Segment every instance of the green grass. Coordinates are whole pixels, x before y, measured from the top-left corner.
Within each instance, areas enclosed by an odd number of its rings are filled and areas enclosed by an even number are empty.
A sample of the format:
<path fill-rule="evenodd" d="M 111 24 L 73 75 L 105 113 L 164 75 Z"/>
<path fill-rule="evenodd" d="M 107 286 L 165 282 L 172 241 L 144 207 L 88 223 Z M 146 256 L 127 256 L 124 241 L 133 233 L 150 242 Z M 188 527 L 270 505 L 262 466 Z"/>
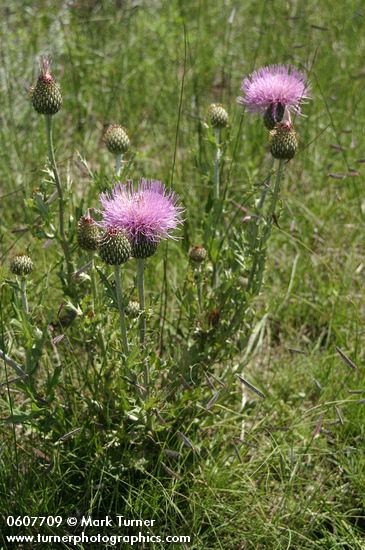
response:
<path fill-rule="evenodd" d="M 364 84 L 365 12 L 359 1 L 327 3 L 210 1 L 126 2 L 30 2 L 17 0 L 1 7 L 0 153 L 1 241 L 0 347 L 31 373 L 31 384 L 8 382 L 15 375 L 2 361 L 0 375 L 1 464 L 0 469 L 0 515 L 116 516 L 157 520 L 151 533 L 159 535 L 192 535 L 191 549 L 328 549 L 359 550 L 365 548 L 364 369 L 364 323 L 365 203 L 364 194 L 365 123 Z M 54 71 L 62 86 L 64 105 L 54 119 L 56 155 L 64 185 L 68 181 L 67 228 L 77 268 L 90 259 L 76 247 L 75 223 L 88 206 L 97 207 L 99 193 L 112 185 L 113 162 L 102 142 L 103 125 L 116 121 L 127 127 L 132 145 L 123 177 L 160 179 L 177 190 L 186 209 L 182 239 L 161 247 L 147 265 L 149 360 L 152 372 L 151 398 L 145 403 L 122 373 L 117 313 L 111 298 L 111 274 L 98 259 L 98 290 L 99 307 L 93 308 L 88 277 L 79 280 L 77 298 L 66 296 L 59 276 L 62 260 L 59 243 L 51 237 L 57 224 L 57 206 L 54 202 L 39 224 L 35 188 L 47 198 L 55 188 L 46 167 L 47 149 L 44 120 L 33 111 L 25 90 L 36 79 L 39 55 L 52 54 Z M 288 164 L 281 194 L 281 208 L 270 239 L 264 284 L 259 297 L 247 298 L 242 278 L 247 277 L 246 228 L 236 204 L 252 209 L 270 165 L 266 132 L 259 117 L 245 114 L 236 102 L 243 75 L 264 64 L 288 62 L 308 71 L 313 99 L 304 107 L 305 118 L 295 121 L 301 145 L 295 159 Z M 199 314 L 194 278 L 186 256 L 191 244 L 206 244 L 215 218 L 212 202 L 214 142 L 204 122 L 210 102 L 225 103 L 232 123 L 226 132 L 222 181 L 227 193 L 221 227 L 227 234 L 221 262 L 222 284 L 216 291 L 210 287 L 211 261 L 204 271 L 204 311 Z M 24 316 L 14 278 L 7 269 L 12 252 L 29 249 L 36 268 L 27 285 L 31 317 Z M 143 364 L 138 352 L 136 325 L 131 332 L 133 352 L 127 365 L 140 381 Z M 264 400 L 240 385 L 234 373 L 242 374 L 265 394 Z M 133 262 L 125 266 L 126 286 L 135 297 Z M 248 304 L 234 331 L 228 330 L 233 316 L 246 298 Z M 68 324 L 59 306 L 68 302 L 78 315 Z M 47 534 L 78 533 L 65 527 L 42 529 Z M 341 358 L 335 346 L 343 350 L 358 368 L 352 370 Z M 1 534 L 35 532 L 28 529 L 7 528 L 3 522 Z M 101 531 L 106 535 L 126 534 L 115 526 Z M 50 339 L 62 334 L 64 338 L 54 346 Z M 208 320 L 219 311 L 218 325 Z M 102 532 L 94 526 L 87 534 Z"/>

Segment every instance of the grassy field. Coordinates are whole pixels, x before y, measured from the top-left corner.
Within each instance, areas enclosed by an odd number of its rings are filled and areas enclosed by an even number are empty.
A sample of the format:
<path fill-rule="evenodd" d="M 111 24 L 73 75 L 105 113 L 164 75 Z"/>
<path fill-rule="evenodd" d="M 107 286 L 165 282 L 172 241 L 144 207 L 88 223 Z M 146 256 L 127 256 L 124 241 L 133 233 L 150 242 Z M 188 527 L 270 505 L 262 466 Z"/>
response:
<path fill-rule="evenodd" d="M 0 516 L 124 517 L 156 521 L 148 534 L 162 536 L 191 535 L 191 543 L 135 543 L 136 548 L 253 549 L 329 549 L 360 550 L 365 548 L 364 341 L 365 208 L 364 167 L 365 10 L 360 1 L 343 2 L 170 0 L 35 2 L 21 0 L 1 3 L 0 245 L 0 348 L 28 374 L 27 380 L 13 380 L 15 372 L 2 360 L 0 372 Z M 39 57 L 52 55 L 52 70 L 62 87 L 63 108 L 53 119 L 56 156 L 66 197 L 66 227 L 76 271 L 91 259 L 76 243 L 76 222 L 88 207 L 99 208 L 98 195 L 113 185 L 113 158 L 103 144 L 103 128 L 117 121 L 127 128 L 131 142 L 121 179 L 158 178 L 177 192 L 185 209 L 183 228 L 146 263 L 148 334 L 146 356 L 139 350 L 137 321 L 129 320 L 131 355 L 126 359 L 121 352 L 112 271 L 96 258 L 96 294 L 92 298 L 89 268 L 76 281 L 73 293 L 66 289 L 62 251 L 57 238 L 57 202 L 46 202 L 56 188 L 48 163 L 44 119 L 33 110 L 26 91 L 37 77 Z M 308 73 L 312 97 L 295 123 L 299 139 L 298 154 L 287 165 L 267 252 L 265 276 L 260 292 L 250 293 L 246 286 L 251 264 L 248 214 L 252 213 L 271 165 L 267 132 L 259 116 L 247 113 L 236 101 L 243 76 L 271 63 L 290 63 Z M 207 123 L 207 110 L 212 101 L 224 104 L 230 116 L 230 125 L 222 134 L 221 211 L 213 199 L 214 134 Z M 8 267 L 13 253 L 28 252 L 36 267 L 27 282 L 29 315 L 22 308 L 18 282 Z M 5 537 L 10 534 L 78 535 L 82 529 L 67 526 L 15 527 L 1 520 L 2 548 L 13 548 Z M 127 543 L 26 544 L 18 548 L 127 548 Z M 188 250 L 195 244 L 207 246 L 210 258 L 199 275 L 188 262 Z M 87 527 L 86 534 L 123 535 L 139 531 L 115 525 Z M 135 299 L 134 262 L 124 267 L 126 292 Z M 147 395 L 139 390 L 146 361 L 152 373 Z M 263 398 L 239 382 L 240 373 L 264 394 Z M 198 281 L 202 286 L 202 304 L 198 304 Z"/>

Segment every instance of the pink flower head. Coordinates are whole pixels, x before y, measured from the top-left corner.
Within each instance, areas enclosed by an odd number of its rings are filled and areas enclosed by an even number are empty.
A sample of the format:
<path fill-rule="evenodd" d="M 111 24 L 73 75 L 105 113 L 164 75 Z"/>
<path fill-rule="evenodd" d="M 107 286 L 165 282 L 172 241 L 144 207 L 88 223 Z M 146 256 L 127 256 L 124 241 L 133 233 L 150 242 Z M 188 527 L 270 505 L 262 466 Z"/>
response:
<path fill-rule="evenodd" d="M 292 111 L 300 115 L 300 105 L 303 100 L 309 98 L 308 93 L 308 87 L 305 74 L 290 66 L 282 65 L 271 65 L 259 69 L 251 74 L 250 76 L 243 79 L 241 87 L 244 96 L 236 98 L 238 102 L 247 106 L 248 111 L 253 112 L 265 112 L 268 108 L 272 107 L 275 113 L 278 106 L 282 107 L 288 112 Z"/>
<path fill-rule="evenodd" d="M 117 185 L 110 194 L 104 193 L 99 197 L 103 208 L 101 225 L 106 229 L 116 229 L 124 231 L 132 242 L 137 242 L 142 238 L 155 242 L 168 238 L 174 238 L 171 233 L 182 221 L 181 217 L 183 209 L 178 203 L 178 197 L 170 190 L 166 190 L 162 182 L 153 180 L 141 179 L 136 190 L 130 181 L 125 184 Z"/>

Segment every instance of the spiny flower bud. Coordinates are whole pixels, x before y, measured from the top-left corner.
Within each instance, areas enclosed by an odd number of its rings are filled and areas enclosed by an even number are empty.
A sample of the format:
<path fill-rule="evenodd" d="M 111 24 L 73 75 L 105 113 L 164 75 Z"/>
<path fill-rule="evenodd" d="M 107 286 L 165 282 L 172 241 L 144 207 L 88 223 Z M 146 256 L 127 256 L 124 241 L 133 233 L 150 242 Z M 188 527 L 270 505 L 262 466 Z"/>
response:
<path fill-rule="evenodd" d="M 140 312 L 139 302 L 131 300 L 128 304 L 125 311 L 128 316 L 132 318 L 136 318 L 139 316 Z"/>
<path fill-rule="evenodd" d="M 60 110 L 62 103 L 62 97 L 59 84 L 56 81 L 53 75 L 49 72 L 50 62 L 49 58 L 43 58 L 41 62 L 41 70 L 36 83 L 31 89 L 30 92 L 31 100 L 34 108 L 38 113 L 48 115 L 54 115 Z"/>
<path fill-rule="evenodd" d="M 263 120 L 265 125 L 267 129 L 272 130 L 274 129 L 276 124 L 282 121 L 284 116 L 285 108 L 281 103 L 276 104 L 271 104 L 266 110 L 264 114 Z"/>
<path fill-rule="evenodd" d="M 96 250 L 98 246 L 99 239 L 101 231 L 93 219 L 88 213 L 86 216 L 81 216 L 78 222 L 77 227 L 77 235 L 78 243 L 80 247 L 86 250 Z"/>
<path fill-rule="evenodd" d="M 214 128 L 220 129 L 228 127 L 228 114 L 226 110 L 222 104 L 211 104 L 208 110 L 208 114 L 211 125 Z"/>
<path fill-rule="evenodd" d="M 16 254 L 12 259 L 10 265 L 11 272 L 16 275 L 23 276 L 27 275 L 31 273 L 33 269 L 33 261 L 28 255 L 24 254 Z"/>
<path fill-rule="evenodd" d="M 293 158 L 297 150 L 298 144 L 296 133 L 294 129 L 290 123 L 278 123 L 275 127 L 270 133 L 271 139 L 271 152 L 274 158 L 280 159 L 284 159 L 289 160 Z"/>
<path fill-rule="evenodd" d="M 110 152 L 114 154 L 122 154 L 124 153 L 129 149 L 130 141 L 125 129 L 121 126 L 117 124 L 112 124 L 108 126 L 108 127 L 104 135 L 104 140 L 107 147 Z"/>
<path fill-rule="evenodd" d="M 140 235 L 136 240 L 132 241 L 132 257 L 142 259 L 152 256 L 156 252 L 159 242 L 149 239 L 142 235 Z"/>
<path fill-rule="evenodd" d="M 110 265 L 119 265 L 125 263 L 131 255 L 131 246 L 127 238 L 123 232 L 113 229 L 107 229 L 100 237 L 98 247 L 98 251 L 101 258 L 104 262 Z"/>
<path fill-rule="evenodd" d="M 201 263 L 205 261 L 207 257 L 207 251 L 204 247 L 200 246 L 195 246 L 190 249 L 189 254 L 189 258 L 192 262 L 200 264 Z"/>

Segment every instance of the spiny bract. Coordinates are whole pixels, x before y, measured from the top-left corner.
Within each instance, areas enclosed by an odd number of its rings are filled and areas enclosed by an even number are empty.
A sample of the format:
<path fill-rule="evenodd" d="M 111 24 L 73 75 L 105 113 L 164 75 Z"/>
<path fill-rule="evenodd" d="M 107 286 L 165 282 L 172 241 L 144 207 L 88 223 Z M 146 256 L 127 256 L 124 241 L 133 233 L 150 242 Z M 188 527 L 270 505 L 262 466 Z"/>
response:
<path fill-rule="evenodd" d="M 115 229 L 109 229 L 102 234 L 99 241 L 98 250 L 101 259 L 106 263 L 110 265 L 120 265 L 126 262 L 131 257 L 131 246 L 129 241 L 123 232 Z"/>
<path fill-rule="evenodd" d="M 98 246 L 101 231 L 94 221 L 89 215 L 83 216 L 79 219 L 77 227 L 77 235 L 78 243 L 80 247 L 86 250 L 96 250 Z"/>
<path fill-rule="evenodd" d="M 274 158 L 285 160 L 289 160 L 293 158 L 297 150 L 298 144 L 297 136 L 295 131 L 291 124 L 287 123 L 278 123 L 275 127 L 270 133 L 271 139 L 271 152 Z"/>
<path fill-rule="evenodd" d="M 128 316 L 132 318 L 136 318 L 138 317 L 140 313 L 140 309 L 139 304 L 137 301 L 131 300 L 128 304 L 125 311 Z"/>
<path fill-rule="evenodd" d="M 130 141 L 126 131 L 123 127 L 117 124 L 111 124 L 107 129 L 104 135 L 104 140 L 107 147 L 110 152 L 114 154 L 122 154 L 124 153 L 129 149 Z"/>
<path fill-rule="evenodd" d="M 132 257 L 143 259 L 152 256 L 156 251 L 158 246 L 158 242 L 147 238 L 142 235 L 137 239 L 139 240 L 132 241 Z"/>
<path fill-rule="evenodd" d="M 211 104 L 208 110 L 208 114 L 210 123 L 213 128 L 221 129 L 227 127 L 229 119 L 228 114 L 226 110 L 222 104 Z"/>
<path fill-rule="evenodd" d="M 36 83 L 31 89 L 30 94 L 31 100 L 34 108 L 39 114 L 50 115 L 56 114 L 60 109 L 62 105 L 62 97 L 60 87 L 54 77 L 49 70 L 50 63 L 49 59 L 44 58 L 41 63 L 41 70 Z"/>
<path fill-rule="evenodd" d="M 207 257 L 207 251 L 204 247 L 200 246 L 194 246 L 190 249 L 189 254 L 189 258 L 193 263 L 197 263 L 199 264 L 205 261 Z"/>
<path fill-rule="evenodd" d="M 23 276 L 30 274 L 33 270 L 33 262 L 31 258 L 25 254 L 16 254 L 12 259 L 10 263 L 10 268 L 12 273 L 16 275 Z"/>

